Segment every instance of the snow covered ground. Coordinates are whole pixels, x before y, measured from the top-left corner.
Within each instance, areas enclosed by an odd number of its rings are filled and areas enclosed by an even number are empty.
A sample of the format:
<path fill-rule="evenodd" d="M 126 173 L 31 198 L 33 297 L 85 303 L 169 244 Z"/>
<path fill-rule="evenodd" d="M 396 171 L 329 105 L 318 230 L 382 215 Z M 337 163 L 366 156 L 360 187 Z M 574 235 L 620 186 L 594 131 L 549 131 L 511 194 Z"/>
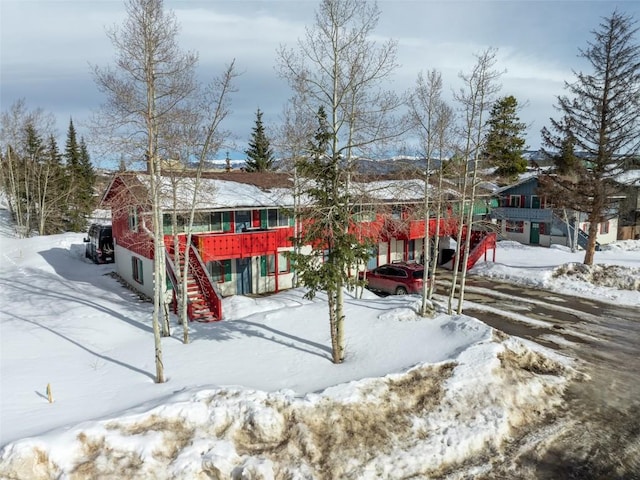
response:
<path fill-rule="evenodd" d="M 347 298 L 346 361 L 340 366 L 331 363 L 327 310 L 322 296 L 310 302 L 299 289 L 263 298 L 230 297 L 223 301 L 224 322 L 190 325 L 192 344 L 182 345 L 180 329 L 163 341 L 166 384 L 155 384 L 150 304 L 141 301 L 109 275 L 113 266 L 87 263 L 81 233 L 16 240 L 0 209 L 0 362 L 0 477 L 27 479 L 52 478 L 247 478 L 405 478 L 415 476 L 438 476 L 473 456 L 494 453 L 520 427 L 536 421 L 560 404 L 562 392 L 573 371 L 570 361 L 532 343 L 511 338 L 468 316 L 439 314 L 434 318 L 422 318 L 415 314 L 419 296 L 379 298 L 370 293 L 362 299 Z M 561 249 L 529 248 L 501 241 L 497 251 L 498 264 L 479 264 L 475 270 L 480 274 L 637 304 L 640 292 L 590 285 L 573 275 L 554 276 L 557 265 L 579 261 L 581 256 Z M 637 279 L 640 251 L 637 241 L 598 253 L 595 261 L 621 265 Z M 47 384 L 55 402 L 47 402 Z"/>

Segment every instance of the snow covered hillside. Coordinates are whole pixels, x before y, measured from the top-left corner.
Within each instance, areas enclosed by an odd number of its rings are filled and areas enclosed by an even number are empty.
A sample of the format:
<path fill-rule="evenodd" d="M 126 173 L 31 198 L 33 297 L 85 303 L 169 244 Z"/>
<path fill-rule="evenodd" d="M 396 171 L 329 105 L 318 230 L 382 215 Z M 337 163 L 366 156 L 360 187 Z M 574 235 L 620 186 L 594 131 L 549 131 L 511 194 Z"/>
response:
<path fill-rule="evenodd" d="M 168 382 L 155 385 L 150 304 L 142 301 L 110 275 L 113 265 L 94 265 L 85 260 L 81 233 L 22 239 L 13 239 L 5 218 L 0 224 L 0 441 L 0 477 L 25 479 L 64 478 L 265 478 L 404 478 L 414 476 L 437 476 L 473 457 L 499 451 L 505 439 L 560 405 L 567 379 L 574 375 L 570 361 L 532 343 L 511 338 L 470 317 L 439 314 L 433 319 L 417 316 L 418 296 L 379 298 L 369 293 L 364 299 L 347 298 L 347 355 L 344 365 L 331 364 L 328 318 L 324 299 L 306 300 L 301 289 L 262 298 L 231 297 L 224 300 L 224 322 L 190 325 L 192 344 L 182 345 L 180 332 L 164 340 L 164 361 Z M 523 265 L 535 256 L 512 246 L 500 244 L 496 253 L 501 264 L 476 267 L 482 274 L 532 278 L 531 271 L 540 272 L 540 281 L 551 282 L 556 260 L 537 252 L 537 264 Z M 611 253 L 625 259 L 627 269 L 639 265 L 639 253 L 627 247 Z M 582 288 L 582 280 L 570 279 L 567 284 Z M 54 402 L 48 403 L 46 385 L 50 385 Z M 536 249 L 555 256 L 559 250 Z"/>

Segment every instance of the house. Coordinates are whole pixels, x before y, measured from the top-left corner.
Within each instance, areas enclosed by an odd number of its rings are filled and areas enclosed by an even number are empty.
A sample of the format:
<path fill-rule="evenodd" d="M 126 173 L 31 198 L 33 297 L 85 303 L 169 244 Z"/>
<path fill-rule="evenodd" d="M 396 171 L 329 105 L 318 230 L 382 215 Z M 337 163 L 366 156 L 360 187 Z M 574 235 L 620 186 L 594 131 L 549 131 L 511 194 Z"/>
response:
<path fill-rule="evenodd" d="M 570 210 L 566 211 L 566 219 L 562 210 L 554 209 L 538 191 L 539 181 L 537 176 L 530 176 L 514 184 L 500 188 L 493 193 L 499 206 L 493 208 L 491 215 L 497 226 L 499 237 L 516 241 L 525 244 L 547 246 L 554 244 L 569 245 L 568 231 L 573 236 L 574 228 L 577 227 L 579 247 L 585 248 L 588 237 L 587 233 L 589 225 L 586 213 Z M 600 224 L 598 229 L 597 246 L 617 240 L 618 220 L 616 212 L 611 212 L 608 219 Z"/>
<path fill-rule="evenodd" d="M 617 177 L 616 180 L 625 196 L 620 205 L 620 219 L 618 229 L 618 239 L 622 240 L 635 239 L 640 239 L 640 169 L 629 169 Z"/>
<path fill-rule="evenodd" d="M 176 284 L 176 271 L 179 262 L 189 261 L 190 303 L 189 315 L 192 320 L 210 321 L 222 318 L 220 299 L 225 296 L 270 293 L 293 287 L 295 273 L 286 253 L 294 249 L 292 240 L 302 226 L 294 219 L 294 201 L 292 180 L 288 174 L 271 172 L 204 173 L 194 197 L 195 179 L 186 175 L 163 178 L 160 186 L 167 262 L 168 289 Z M 359 199 L 353 207 L 352 223 L 349 228 L 363 241 L 368 240 L 375 244 L 367 268 L 397 261 L 419 261 L 424 253 L 425 222 L 418 213 L 424 194 L 424 183 L 401 180 L 389 180 L 380 182 L 353 182 L 354 198 Z M 120 277 L 137 290 L 150 297 L 153 293 L 153 245 L 149 232 L 152 228 L 149 176 L 145 173 L 128 172 L 115 174 L 103 197 L 103 204 L 111 207 L 116 269 Z M 474 233 L 470 266 L 495 245 L 495 237 Z M 440 220 L 440 236 L 457 235 L 458 221 L 449 216 Z M 188 223 L 189 206 L 196 203 L 191 242 L 187 245 L 185 227 Z M 435 234 L 436 218 L 429 221 L 430 237 Z"/>

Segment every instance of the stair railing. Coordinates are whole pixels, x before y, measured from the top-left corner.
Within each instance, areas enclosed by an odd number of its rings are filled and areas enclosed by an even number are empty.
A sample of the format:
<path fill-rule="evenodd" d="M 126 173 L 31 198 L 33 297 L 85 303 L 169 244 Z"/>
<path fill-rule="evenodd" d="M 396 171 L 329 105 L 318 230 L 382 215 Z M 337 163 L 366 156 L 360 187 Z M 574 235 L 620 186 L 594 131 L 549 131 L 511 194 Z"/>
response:
<path fill-rule="evenodd" d="M 188 248 L 189 268 L 201 291 L 205 299 L 210 310 L 218 321 L 222 319 L 222 312 L 221 295 L 211 278 L 200 256 L 198 251 L 192 243 Z"/>
<path fill-rule="evenodd" d="M 179 301 L 178 303 L 179 283 L 177 277 L 175 265 L 173 261 L 173 253 L 167 248 L 165 248 L 165 257 L 166 269 L 167 273 L 172 285 L 173 289 L 173 299 L 172 304 L 174 313 L 178 314 Z M 192 317 L 192 305 L 187 301 L 187 317 L 190 318 Z"/>

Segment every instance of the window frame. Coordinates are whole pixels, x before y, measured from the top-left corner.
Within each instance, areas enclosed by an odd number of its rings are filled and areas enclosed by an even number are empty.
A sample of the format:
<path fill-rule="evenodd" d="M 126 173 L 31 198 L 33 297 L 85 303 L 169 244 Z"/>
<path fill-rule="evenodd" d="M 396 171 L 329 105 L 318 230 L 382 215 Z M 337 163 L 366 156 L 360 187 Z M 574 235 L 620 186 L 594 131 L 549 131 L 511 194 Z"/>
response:
<path fill-rule="evenodd" d="M 143 262 L 139 257 L 133 256 L 131 257 L 132 263 L 132 279 L 141 285 L 144 285 Z"/>
<path fill-rule="evenodd" d="M 506 232 L 511 233 L 524 233 L 524 221 L 520 220 L 506 220 L 506 226 L 505 228 Z"/>
<path fill-rule="evenodd" d="M 290 227 L 290 220 L 291 216 L 283 212 L 278 208 L 267 208 L 267 228 L 275 228 Z"/>
<path fill-rule="evenodd" d="M 128 217 L 128 227 L 130 231 L 135 232 L 139 232 L 139 221 L 137 208 L 133 206 L 129 206 Z"/>
<path fill-rule="evenodd" d="M 212 261 L 210 266 L 208 269 L 209 274 L 213 282 L 221 284 L 226 282 L 231 281 L 231 275 L 232 261 L 230 258 L 225 260 L 216 260 Z"/>

